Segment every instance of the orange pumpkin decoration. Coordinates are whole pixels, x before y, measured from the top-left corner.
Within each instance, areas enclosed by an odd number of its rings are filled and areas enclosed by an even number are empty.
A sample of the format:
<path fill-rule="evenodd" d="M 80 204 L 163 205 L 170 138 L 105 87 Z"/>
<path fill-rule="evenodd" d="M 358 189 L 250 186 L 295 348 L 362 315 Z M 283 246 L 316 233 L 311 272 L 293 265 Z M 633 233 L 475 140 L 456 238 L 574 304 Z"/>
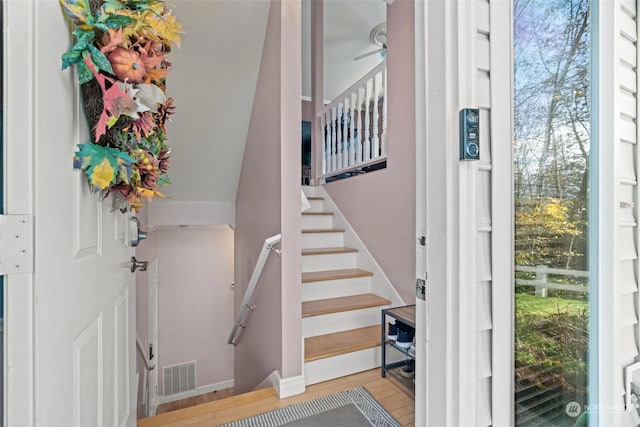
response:
<path fill-rule="evenodd" d="M 111 64 L 113 70 L 118 79 L 123 81 L 127 80 L 132 83 L 136 83 L 141 82 L 146 74 L 144 64 L 139 54 L 133 50 L 122 48 L 120 47 L 115 49 L 109 54 L 108 58 Z"/>

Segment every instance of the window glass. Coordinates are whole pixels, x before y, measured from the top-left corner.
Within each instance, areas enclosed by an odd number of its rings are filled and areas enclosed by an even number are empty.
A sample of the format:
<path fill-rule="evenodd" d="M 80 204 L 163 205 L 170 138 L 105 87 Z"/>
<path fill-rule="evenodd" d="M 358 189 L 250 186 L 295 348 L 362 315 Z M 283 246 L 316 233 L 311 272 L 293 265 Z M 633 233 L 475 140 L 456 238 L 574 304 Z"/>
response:
<path fill-rule="evenodd" d="M 590 48 L 591 42 L 590 4 L 588 0 L 514 0 L 514 130 L 515 270 L 515 424 L 519 426 L 551 425 L 556 426 L 582 425 L 586 420 L 585 407 L 588 401 L 589 385 L 588 371 L 590 290 L 588 257 L 589 221 L 588 211 L 589 187 L 591 64 Z"/>

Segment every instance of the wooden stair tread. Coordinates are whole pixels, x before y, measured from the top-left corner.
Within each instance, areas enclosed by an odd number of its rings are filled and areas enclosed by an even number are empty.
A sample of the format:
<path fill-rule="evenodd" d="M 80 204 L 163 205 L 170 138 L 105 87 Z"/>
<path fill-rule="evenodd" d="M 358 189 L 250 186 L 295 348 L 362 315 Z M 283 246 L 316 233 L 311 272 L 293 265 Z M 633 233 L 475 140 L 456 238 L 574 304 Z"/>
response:
<path fill-rule="evenodd" d="M 344 229 L 336 228 L 329 228 L 325 229 L 303 229 L 302 232 L 303 234 L 310 233 L 329 233 L 342 232 L 346 231 Z"/>
<path fill-rule="evenodd" d="M 302 303 L 302 318 L 320 315 L 347 311 L 386 305 L 392 304 L 390 300 L 378 296 L 374 294 L 361 294 L 342 297 L 306 301 Z"/>
<path fill-rule="evenodd" d="M 351 253 L 358 252 L 358 250 L 353 248 L 345 247 L 331 247 L 327 248 L 310 248 L 302 249 L 302 255 L 313 255 L 332 254 L 347 253 Z"/>
<path fill-rule="evenodd" d="M 207 415 L 211 416 L 218 412 L 245 405 L 253 405 L 256 401 L 271 400 L 275 402 L 280 400 L 273 386 L 262 389 L 232 396 L 222 399 L 185 408 L 146 418 L 137 419 L 137 427 L 154 427 L 159 426 L 172 425 L 181 421 Z"/>
<path fill-rule="evenodd" d="M 301 213 L 303 214 L 301 215 L 306 215 L 325 216 L 331 216 L 335 214 L 333 212 L 321 211 L 306 211 Z"/>
<path fill-rule="evenodd" d="M 372 276 L 374 273 L 356 268 L 349 268 L 351 269 L 328 270 L 308 272 L 302 272 L 302 283 L 321 281 L 335 280 L 352 278 Z"/>
<path fill-rule="evenodd" d="M 305 339 L 305 362 L 321 359 L 370 348 L 380 346 L 381 342 L 381 325 L 374 325 L 372 326 L 312 337 Z"/>

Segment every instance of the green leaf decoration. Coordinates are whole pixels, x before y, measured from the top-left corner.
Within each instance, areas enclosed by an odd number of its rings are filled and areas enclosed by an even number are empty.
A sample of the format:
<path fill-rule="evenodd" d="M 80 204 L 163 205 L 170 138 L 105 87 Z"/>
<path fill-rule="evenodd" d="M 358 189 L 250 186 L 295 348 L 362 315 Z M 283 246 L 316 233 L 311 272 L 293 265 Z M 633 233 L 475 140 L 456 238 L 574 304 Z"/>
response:
<path fill-rule="evenodd" d="M 83 57 L 84 52 L 92 45 L 92 41 L 95 36 L 95 32 L 91 29 L 90 31 L 78 29 L 73 32 L 73 34 L 76 38 L 76 42 L 72 48 L 64 54 L 62 56 L 62 68 L 63 70 L 72 65 L 80 62 Z"/>
<path fill-rule="evenodd" d="M 136 160 L 128 154 L 117 149 L 109 147 L 104 147 L 90 143 L 78 145 L 79 149 L 75 154 L 81 161 L 81 167 L 86 173 L 92 186 L 97 189 L 103 190 L 116 182 L 118 178 L 128 184 L 132 171 L 131 166 Z"/>
<path fill-rule="evenodd" d="M 157 182 L 158 187 L 162 187 L 167 185 L 171 183 L 168 175 L 167 174 L 163 174 L 158 177 Z"/>
<path fill-rule="evenodd" d="M 149 9 L 153 6 L 158 3 L 158 0 L 124 0 L 124 6 L 132 10 L 136 10 L 143 11 Z"/>
<path fill-rule="evenodd" d="M 125 27 L 137 21 L 131 17 L 123 15 L 119 15 L 108 15 L 104 22 L 105 29 L 115 29 Z"/>
<path fill-rule="evenodd" d="M 115 0 L 104 0 L 103 5 L 104 9 L 107 14 L 113 13 L 115 11 L 125 8 L 125 5 L 120 2 L 121 1 Z"/>
<path fill-rule="evenodd" d="M 71 49 L 62 55 L 62 68 L 63 70 L 74 64 L 78 63 L 82 57 L 82 51 Z"/>
<path fill-rule="evenodd" d="M 82 84 L 88 82 L 94 78 L 93 74 L 91 71 L 83 61 L 80 61 L 76 63 L 77 73 L 78 71 L 79 84 Z"/>
<path fill-rule="evenodd" d="M 115 74 L 109 61 L 107 58 L 99 49 L 92 45 L 89 45 L 89 51 L 91 55 L 92 62 L 96 65 L 98 69 L 106 71 L 113 75 Z"/>

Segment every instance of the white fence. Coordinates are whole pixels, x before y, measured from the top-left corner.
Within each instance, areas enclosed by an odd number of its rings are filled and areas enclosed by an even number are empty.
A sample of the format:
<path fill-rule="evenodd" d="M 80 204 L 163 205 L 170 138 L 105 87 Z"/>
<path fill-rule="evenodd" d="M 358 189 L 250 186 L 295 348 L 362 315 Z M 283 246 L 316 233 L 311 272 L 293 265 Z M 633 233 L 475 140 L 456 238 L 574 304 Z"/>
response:
<path fill-rule="evenodd" d="M 353 171 L 385 161 L 386 155 L 387 105 L 386 61 L 383 61 L 361 79 L 327 105 L 317 116 L 322 132 L 322 174 L 325 178 Z"/>
<path fill-rule="evenodd" d="M 544 265 L 540 265 L 535 267 L 521 266 L 515 266 L 515 271 L 535 273 L 536 277 L 532 280 L 524 279 L 516 279 L 515 286 L 534 286 L 536 290 L 536 295 L 547 297 L 547 289 L 552 289 L 588 293 L 589 289 L 589 285 L 571 285 L 555 282 L 549 279 L 549 275 L 560 276 L 582 277 L 589 278 L 589 272 L 585 271 L 550 268 Z"/>

